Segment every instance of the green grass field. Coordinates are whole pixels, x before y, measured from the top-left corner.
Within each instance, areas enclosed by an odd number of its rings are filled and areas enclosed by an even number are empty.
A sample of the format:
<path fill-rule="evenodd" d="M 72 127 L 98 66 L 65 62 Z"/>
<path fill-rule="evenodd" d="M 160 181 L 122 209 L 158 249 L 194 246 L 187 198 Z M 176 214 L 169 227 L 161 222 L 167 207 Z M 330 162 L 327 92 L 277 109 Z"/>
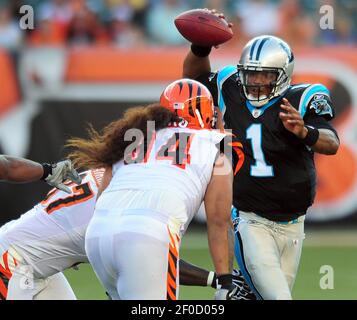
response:
<path fill-rule="evenodd" d="M 306 237 L 300 267 L 293 292 L 293 299 L 317 299 L 321 300 L 330 299 L 357 299 L 357 230 L 343 231 L 312 231 L 306 231 Z M 94 274 L 90 266 L 87 264 L 80 266 L 80 271 L 68 270 L 65 273 L 73 288 L 76 294 L 78 299 L 106 299 L 104 292 Z M 208 253 L 206 236 L 203 232 L 193 231 L 189 231 L 185 236 L 182 243 L 181 257 L 189 262 L 212 270 L 212 264 Z M 180 286 L 180 299 L 193 299 L 197 300 L 212 299 L 215 290 L 209 288 Z M 325 265 L 332 266 L 334 276 L 333 289 L 320 289 L 320 279 L 324 276 L 320 272 L 320 268 Z"/>

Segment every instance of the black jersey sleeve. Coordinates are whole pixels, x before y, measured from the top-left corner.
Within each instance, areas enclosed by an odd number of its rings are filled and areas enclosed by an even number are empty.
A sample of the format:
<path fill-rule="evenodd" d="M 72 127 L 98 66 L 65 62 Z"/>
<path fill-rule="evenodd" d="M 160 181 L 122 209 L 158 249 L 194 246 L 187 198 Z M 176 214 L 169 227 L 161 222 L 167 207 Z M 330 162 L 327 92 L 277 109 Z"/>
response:
<path fill-rule="evenodd" d="M 325 117 L 319 116 L 312 114 L 308 114 L 304 119 L 305 124 L 308 125 L 312 126 L 318 129 L 327 129 L 333 131 L 338 139 L 340 139 L 336 130 L 332 125 Z"/>
<path fill-rule="evenodd" d="M 324 85 L 318 84 L 314 84 L 307 87 L 302 95 L 301 100 L 301 105 L 299 109 L 302 110 L 304 118 L 311 115 L 322 117 L 329 121 L 333 119 L 335 114 L 332 102 L 330 96 L 329 91 Z"/>
<path fill-rule="evenodd" d="M 332 101 L 331 100 L 328 89 L 324 86 L 320 84 L 318 84 L 310 87 L 311 94 L 305 95 L 306 104 L 302 107 L 306 108 L 306 112 L 304 116 L 304 121 L 306 125 L 310 125 L 318 129 L 327 129 L 333 131 L 338 138 L 337 132 L 330 122 L 333 119 L 335 114 Z"/>
<path fill-rule="evenodd" d="M 224 97 L 225 95 L 223 86 L 227 83 L 231 82 L 226 80 L 234 80 L 234 86 L 236 86 L 237 72 L 237 67 L 233 65 L 229 65 L 220 69 L 216 72 L 212 72 L 208 74 L 200 76 L 196 80 L 202 83 L 208 87 L 213 97 L 214 101 L 214 105 L 219 108 L 221 112 L 225 113 L 226 107 L 226 102 Z"/>
<path fill-rule="evenodd" d="M 332 102 L 328 94 L 316 94 L 312 96 L 307 105 L 307 110 L 306 115 L 312 114 L 318 116 L 318 117 L 322 117 L 329 121 L 333 119 L 335 114 Z"/>

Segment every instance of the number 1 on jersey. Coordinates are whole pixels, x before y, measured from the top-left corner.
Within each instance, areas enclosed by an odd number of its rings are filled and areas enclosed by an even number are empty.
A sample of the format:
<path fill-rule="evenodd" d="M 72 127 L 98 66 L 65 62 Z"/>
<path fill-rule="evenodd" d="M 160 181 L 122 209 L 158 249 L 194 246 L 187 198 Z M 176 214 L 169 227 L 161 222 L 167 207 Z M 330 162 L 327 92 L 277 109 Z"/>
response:
<path fill-rule="evenodd" d="M 267 165 L 262 148 L 262 124 L 252 124 L 247 130 L 247 139 L 250 139 L 251 141 L 253 156 L 255 160 L 255 165 L 251 165 L 250 172 L 251 176 L 258 177 L 270 177 L 274 176 L 273 169 L 272 165 Z"/>

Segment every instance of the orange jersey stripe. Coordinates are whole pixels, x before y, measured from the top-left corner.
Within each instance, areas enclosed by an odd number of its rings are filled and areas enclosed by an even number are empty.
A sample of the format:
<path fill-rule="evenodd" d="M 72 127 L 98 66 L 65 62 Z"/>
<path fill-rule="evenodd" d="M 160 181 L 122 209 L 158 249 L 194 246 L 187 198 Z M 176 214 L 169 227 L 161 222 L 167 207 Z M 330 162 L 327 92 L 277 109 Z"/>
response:
<path fill-rule="evenodd" d="M 68 207 L 77 204 L 84 202 L 94 197 L 95 195 L 93 191 L 89 182 L 86 183 L 81 185 L 76 186 L 75 189 L 72 194 L 64 198 L 58 199 L 53 202 L 47 206 L 46 211 L 49 215 L 55 211 L 64 207 Z M 54 203 L 58 203 L 57 205 L 53 205 Z M 67 202 L 65 201 L 68 200 Z"/>
<path fill-rule="evenodd" d="M 171 233 L 169 229 L 168 230 L 170 238 L 170 242 L 169 246 L 170 250 L 177 259 L 178 256 L 178 252 L 176 247 L 176 243 L 174 238 Z"/>
<path fill-rule="evenodd" d="M 178 256 L 178 252 L 176 248 L 177 247 L 171 244 L 169 244 L 169 248 L 171 253 L 172 253 L 175 258 L 179 257 Z"/>
<path fill-rule="evenodd" d="M 10 271 L 5 269 L 0 265 L 0 272 L 5 278 L 10 279 L 12 275 Z"/>
<path fill-rule="evenodd" d="M 99 168 L 101 169 L 94 169 L 90 171 L 92 176 L 93 177 L 97 187 L 99 188 L 100 185 L 104 174 L 105 170 L 104 168 Z"/>
<path fill-rule="evenodd" d="M 168 284 L 171 288 L 176 289 L 176 281 L 172 279 L 171 275 L 168 273 L 167 282 Z"/>
<path fill-rule="evenodd" d="M 12 274 L 9 268 L 8 263 L 8 251 L 6 251 L 3 255 L 4 268 L 0 263 L 0 273 L 2 273 L 6 278 L 10 279 L 12 275 Z"/>
<path fill-rule="evenodd" d="M 171 288 L 169 287 L 171 286 L 167 286 L 167 300 L 176 300 L 176 289 L 174 293 Z"/>
<path fill-rule="evenodd" d="M 1 294 L 0 300 L 8 298 L 7 297 L 7 293 L 8 291 L 6 286 L 3 280 L 0 277 L 0 296 Z"/>
<path fill-rule="evenodd" d="M 169 270 L 172 271 L 172 275 L 176 276 L 177 271 L 175 262 L 173 258 L 169 252 L 168 262 L 169 264 Z"/>
<path fill-rule="evenodd" d="M 176 243 L 175 239 L 170 231 L 170 230 L 168 226 L 168 232 L 170 239 L 168 257 L 167 283 L 167 300 L 176 300 L 176 291 L 177 283 L 176 285 L 177 272 L 178 252 L 176 247 Z"/>

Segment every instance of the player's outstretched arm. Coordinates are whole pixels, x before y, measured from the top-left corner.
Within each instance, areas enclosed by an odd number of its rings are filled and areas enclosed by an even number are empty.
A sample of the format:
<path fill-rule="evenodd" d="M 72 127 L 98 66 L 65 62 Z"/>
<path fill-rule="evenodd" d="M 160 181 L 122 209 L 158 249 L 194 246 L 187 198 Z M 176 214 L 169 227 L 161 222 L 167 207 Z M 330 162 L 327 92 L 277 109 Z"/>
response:
<path fill-rule="evenodd" d="M 180 281 L 180 285 L 193 286 L 211 286 L 215 288 L 216 275 L 213 271 L 209 271 L 180 259 L 179 262 L 179 269 L 180 273 L 179 277 Z"/>
<path fill-rule="evenodd" d="M 207 189 L 204 201 L 207 219 L 208 242 L 211 255 L 217 276 L 217 286 L 216 299 L 231 299 L 234 294 L 234 287 L 232 283 L 232 272 L 230 264 L 233 258 L 233 252 L 229 242 L 229 233 L 232 227 L 230 216 L 230 212 L 232 203 L 232 194 L 233 174 L 230 162 L 224 154 L 220 154 L 216 162 L 211 179 Z"/>
<path fill-rule="evenodd" d="M 294 108 L 286 98 L 283 98 L 281 106 L 282 110 L 279 115 L 280 118 L 283 124 L 286 129 L 294 134 L 313 150 L 315 152 L 327 155 L 333 155 L 337 153 L 339 146 L 339 140 L 335 133 L 331 130 L 322 128 L 318 129 L 310 126 L 305 125 L 304 119 L 301 116 L 297 109 Z"/>
<path fill-rule="evenodd" d="M 316 143 L 312 146 L 312 150 L 318 153 L 324 154 L 327 155 L 333 155 L 337 153 L 340 144 L 339 140 L 334 132 L 330 130 L 326 129 L 318 129 L 319 133 L 319 135 Z"/>
<path fill-rule="evenodd" d="M 228 165 L 229 161 L 224 154 L 220 154 L 216 162 L 209 185 L 208 185 L 204 200 L 207 221 L 208 243 L 217 275 L 222 274 L 231 273 L 230 267 L 231 255 L 234 253 L 229 251 L 229 233 L 231 226 L 230 212 L 232 203 L 232 194 L 233 174 L 231 170 L 222 170 L 223 165 Z"/>
<path fill-rule="evenodd" d="M 4 155 L 0 155 L 0 180 L 16 183 L 24 183 L 42 180 L 46 181 L 50 185 L 68 193 L 72 192 L 63 182 L 68 179 L 76 183 L 80 183 L 81 179 L 77 171 L 74 169 L 70 160 L 66 160 L 53 164 L 41 164 L 27 159 Z"/>
<path fill-rule="evenodd" d="M 197 266 L 180 259 L 179 261 L 180 279 L 180 285 L 191 286 L 211 287 L 217 289 L 217 278 L 216 273 Z M 239 270 L 233 269 L 232 275 L 233 279 L 233 284 L 237 289 L 235 293 L 232 297 L 233 300 L 256 300 L 256 296 L 252 291 L 247 283 L 246 283 L 242 274 Z"/>
<path fill-rule="evenodd" d="M 24 183 L 29 182 L 36 181 L 40 180 L 44 173 L 44 169 L 41 164 L 27 159 L 10 156 L 4 155 L 0 155 L 0 180 L 7 181 L 7 182 Z"/>
<path fill-rule="evenodd" d="M 82 180 L 79 174 L 75 169 L 72 164 L 71 160 L 67 159 L 53 164 L 48 164 L 44 163 L 42 165 L 44 169 L 44 175 L 40 178 L 48 184 L 67 193 L 71 193 L 71 189 L 63 183 L 67 180 L 80 184 Z"/>

